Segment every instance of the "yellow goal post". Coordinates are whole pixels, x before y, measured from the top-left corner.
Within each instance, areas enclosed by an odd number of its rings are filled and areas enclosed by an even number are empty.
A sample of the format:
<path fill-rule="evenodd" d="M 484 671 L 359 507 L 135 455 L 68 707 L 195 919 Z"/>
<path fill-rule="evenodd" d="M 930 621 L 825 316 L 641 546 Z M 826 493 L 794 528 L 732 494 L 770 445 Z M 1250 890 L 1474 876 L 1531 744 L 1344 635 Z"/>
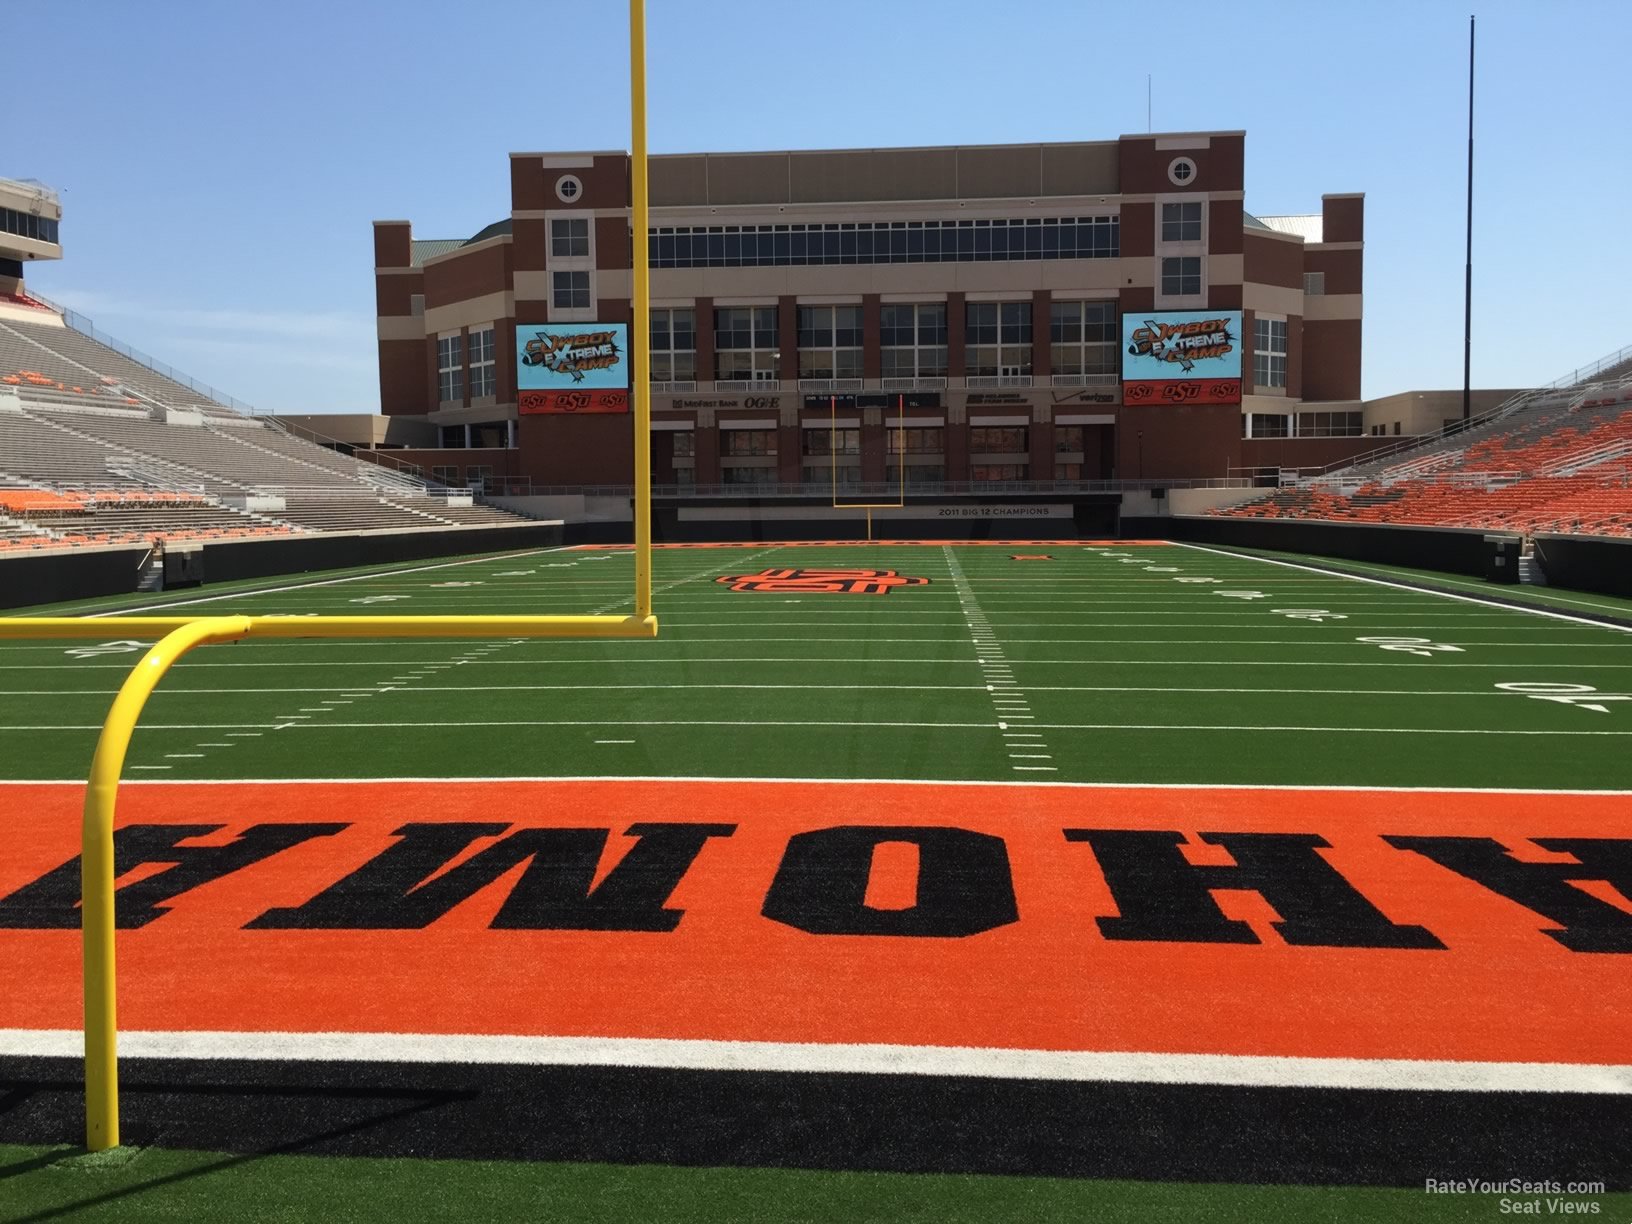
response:
<path fill-rule="evenodd" d="M 898 396 L 896 424 L 898 480 L 897 499 L 892 502 L 843 502 L 839 501 L 838 482 L 837 398 L 834 394 L 830 399 L 830 424 L 829 455 L 831 464 L 832 494 L 832 508 L 837 509 L 861 509 L 866 511 L 867 539 L 872 540 L 872 511 L 876 509 L 899 509 L 905 506 L 905 395 Z M 888 442 L 886 438 L 886 468 L 889 452 Z"/>
<path fill-rule="evenodd" d="M 634 611 L 632 615 L 311 616 L 206 615 L 194 617 L 0 618 L 0 640 L 105 637 L 111 625 L 134 636 L 159 638 L 122 683 L 99 734 L 85 794 L 81 844 L 82 923 L 87 1150 L 100 1151 L 119 1146 L 116 979 L 114 826 L 119 783 L 128 748 L 145 703 L 167 671 L 195 647 L 252 639 L 353 638 L 656 638 L 659 626 L 652 605 L 649 343 L 650 283 L 649 273 L 644 0 L 630 0 L 632 139 L 631 225 L 635 235 L 630 347 L 633 407 L 634 513 Z"/>

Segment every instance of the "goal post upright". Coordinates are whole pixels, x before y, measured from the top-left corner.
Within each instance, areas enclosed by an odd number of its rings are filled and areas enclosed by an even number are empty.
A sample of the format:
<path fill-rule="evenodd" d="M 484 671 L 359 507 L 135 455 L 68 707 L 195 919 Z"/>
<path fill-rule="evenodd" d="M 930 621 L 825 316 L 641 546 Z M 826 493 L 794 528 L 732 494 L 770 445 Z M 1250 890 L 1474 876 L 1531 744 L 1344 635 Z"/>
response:
<path fill-rule="evenodd" d="M 113 628 L 158 639 L 125 679 L 102 725 L 86 790 L 81 829 L 81 911 L 87 1150 L 100 1151 L 120 1146 L 117 1041 L 115 868 L 114 828 L 122 766 L 147 699 L 172 666 L 196 647 L 256 638 L 291 639 L 399 638 L 650 639 L 659 636 L 652 595 L 649 343 L 649 279 L 644 0 L 630 0 L 632 136 L 631 223 L 635 233 L 630 358 L 634 415 L 634 614 L 413 616 L 264 616 L 0 617 L 0 641 L 105 638 Z"/>
<path fill-rule="evenodd" d="M 652 615 L 651 533 L 650 340 L 650 274 L 646 89 L 645 0 L 630 0 L 631 122 L 631 213 L 633 284 L 629 346 L 633 405 L 635 616 L 640 620 Z"/>
<path fill-rule="evenodd" d="M 896 422 L 898 467 L 898 496 L 895 502 L 840 502 L 838 494 L 837 463 L 838 453 L 837 442 L 836 395 L 830 395 L 830 436 L 829 453 L 831 480 L 831 501 L 834 509 L 861 509 L 866 512 L 868 541 L 872 541 L 872 511 L 876 509 L 897 509 L 905 506 L 905 482 L 904 395 L 898 395 L 898 413 Z M 886 459 L 889 450 L 886 443 Z"/>

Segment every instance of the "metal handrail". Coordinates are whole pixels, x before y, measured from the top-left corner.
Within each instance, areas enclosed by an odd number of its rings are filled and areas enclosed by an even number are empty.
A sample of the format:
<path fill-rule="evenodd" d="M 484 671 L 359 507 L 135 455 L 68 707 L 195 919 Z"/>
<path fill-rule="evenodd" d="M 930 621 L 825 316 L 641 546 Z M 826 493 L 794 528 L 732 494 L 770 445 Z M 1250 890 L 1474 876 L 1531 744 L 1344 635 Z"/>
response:
<path fill-rule="evenodd" d="M 176 369 L 156 360 L 147 354 L 100 331 L 91 319 L 47 298 L 30 288 L 29 296 L 61 314 L 68 326 L 161 376 L 197 392 L 206 399 L 249 415 L 264 415 L 262 411 Z"/>
<path fill-rule="evenodd" d="M 1542 386 L 1518 392 L 1487 412 L 1452 424 L 1438 433 L 1405 437 L 1395 443 L 1316 469 L 1317 475 L 1366 465 L 1405 451 L 1432 445 L 1445 439 L 1465 434 L 1513 414 L 1559 392 L 1589 386 L 1594 375 L 1632 360 L 1632 346 L 1626 346 L 1589 365 Z M 1618 388 L 1632 384 L 1632 371 L 1608 384 Z"/>

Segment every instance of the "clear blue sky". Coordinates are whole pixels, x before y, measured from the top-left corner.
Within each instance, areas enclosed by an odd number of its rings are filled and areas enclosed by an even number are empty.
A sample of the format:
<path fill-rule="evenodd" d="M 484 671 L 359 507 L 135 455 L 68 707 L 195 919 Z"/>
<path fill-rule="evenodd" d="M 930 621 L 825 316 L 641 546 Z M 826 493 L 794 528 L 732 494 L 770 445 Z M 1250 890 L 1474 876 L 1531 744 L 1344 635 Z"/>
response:
<path fill-rule="evenodd" d="M 0 0 L 0 44 L 8 48 L 7 116 L 0 130 L 0 175 L 39 178 L 62 191 L 64 261 L 35 268 L 29 282 L 118 337 L 250 403 L 287 412 L 377 408 L 370 221 L 409 217 L 419 237 L 465 237 L 508 212 L 508 151 L 628 147 L 626 7 L 618 1 L 206 3 L 202 0 Z M 1145 130 L 1146 72 L 1153 74 L 1155 130 L 1247 130 L 1247 209 L 1264 214 L 1318 211 L 1321 192 L 1367 192 L 1365 395 L 1461 385 L 1467 8 L 1446 3 L 1107 4 L 1092 0 L 830 0 L 826 3 L 648 0 L 653 152 L 1089 140 Z M 1533 386 L 1632 342 L 1631 169 L 1624 126 L 1627 71 L 1624 0 L 1480 4 L 1475 251 L 1475 386 Z"/>

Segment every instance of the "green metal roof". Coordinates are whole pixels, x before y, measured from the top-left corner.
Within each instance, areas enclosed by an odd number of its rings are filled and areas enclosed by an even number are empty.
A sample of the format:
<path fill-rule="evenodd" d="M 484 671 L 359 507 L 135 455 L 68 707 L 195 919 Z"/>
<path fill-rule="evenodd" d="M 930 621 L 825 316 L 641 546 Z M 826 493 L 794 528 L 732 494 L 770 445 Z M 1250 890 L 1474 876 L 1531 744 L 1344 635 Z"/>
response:
<path fill-rule="evenodd" d="M 512 225 L 510 219 L 506 218 L 488 225 L 468 239 L 416 239 L 411 241 L 410 266 L 417 268 L 422 266 L 426 260 L 496 236 L 511 235 Z"/>
<path fill-rule="evenodd" d="M 411 240 L 410 266 L 417 268 L 422 266 L 426 260 L 458 248 L 465 244 L 459 239 L 440 239 L 438 240 Z"/>

